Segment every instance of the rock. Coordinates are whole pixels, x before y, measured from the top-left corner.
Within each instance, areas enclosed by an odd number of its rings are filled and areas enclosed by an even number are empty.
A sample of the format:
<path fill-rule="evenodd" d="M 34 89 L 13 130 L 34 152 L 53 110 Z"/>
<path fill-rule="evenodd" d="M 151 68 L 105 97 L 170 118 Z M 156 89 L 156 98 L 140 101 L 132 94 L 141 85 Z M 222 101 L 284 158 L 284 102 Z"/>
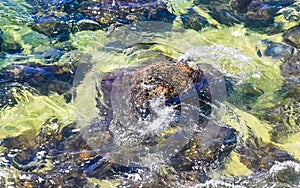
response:
<path fill-rule="evenodd" d="M 281 6 L 288 6 L 294 3 L 296 1 L 294 0 L 264 0 L 264 2 L 272 5 Z"/>
<path fill-rule="evenodd" d="M 274 18 L 276 14 L 276 12 L 280 9 L 276 7 L 266 3 L 257 1 L 252 1 L 252 2 L 248 4 L 247 8 L 245 13 L 243 15 L 242 13 L 239 15 L 242 21 L 249 27 L 259 27 L 269 25 L 273 23 L 274 23 Z"/>
<path fill-rule="evenodd" d="M 92 3 L 88 3 L 83 6 L 81 13 L 90 17 L 95 18 L 98 23 L 105 26 L 109 25 L 112 23 L 119 22 L 124 24 L 131 23 L 138 20 L 153 21 L 160 21 L 171 22 L 175 19 L 175 15 L 168 12 L 167 7 L 165 3 L 154 0 L 143 1 L 137 0 L 139 1 L 127 1 L 119 0 L 115 2 L 108 2 L 96 1 Z"/>
<path fill-rule="evenodd" d="M 300 52 L 298 51 L 297 55 L 295 55 L 288 57 L 285 58 L 283 63 L 280 66 L 281 71 L 281 75 L 286 76 L 284 77 L 295 76 L 300 76 Z"/>
<path fill-rule="evenodd" d="M 238 24 L 242 23 L 237 14 L 235 14 L 229 10 L 225 9 L 227 8 L 219 9 L 213 7 L 211 8 L 210 9 L 210 14 L 212 17 L 213 18 L 218 21 L 218 22 L 227 26 L 232 26 L 237 23 Z"/>
<path fill-rule="evenodd" d="M 43 34 L 44 34 L 49 37 L 57 37 L 62 39 L 63 40 L 67 40 L 68 38 L 69 32 L 70 34 L 71 29 L 68 23 L 69 19 L 68 18 L 60 17 L 56 17 L 49 16 L 47 17 L 35 17 L 35 18 L 34 22 L 31 25 L 32 29 Z"/>
<path fill-rule="evenodd" d="M 138 120 L 139 118 L 146 119 L 157 116 L 156 112 L 151 109 L 151 103 L 159 98 L 160 95 L 164 95 L 165 99 L 158 102 L 161 102 L 163 106 L 175 106 L 180 103 L 180 100 L 185 100 L 185 98 L 194 97 L 191 95 L 198 95 L 200 104 L 199 108 L 202 109 L 202 113 L 206 115 L 210 115 L 210 93 L 207 82 L 203 74 L 200 70 L 194 70 L 186 65 L 169 62 L 160 62 L 147 66 L 143 66 L 135 71 L 127 70 L 116 72 L 103 79 L 101 83 L 103 93 L 106 104 L 98 104 L 99 107 L 104 105 L 105 106 L 111 107 L 112 102 L 110 98 L 111 94 L 112 88 L 116 86 L 114 82 L 118 79 L 126 80 L 130 83 L 132 92 L 129 99 L 130 105 L 130 113 L 135 116 Z M 191 87 L 197 87 L 197 93 L 193 93 L 189 94 L 187 90 L 179 100 L 179 94 L 184 91 L 189 89 Z M 151 91 L 142 85 L 151 85 Z M 193 82 L 194 86 L 188 84 L 189 78 Z M 180 105 L 179 107 L 174 107 L 174 113 L 180 109 Z M 108 109 L 109 113 L 107 114 L 111 114 L 113 109 Z M 120 90 L 127 90 L 130 88 L 120 88 Z M 147 73 L 148 77 L 144 78 L 143 75 Z M 162 80 L 161 75 L 165 75 Z M 116 85 L 121 87 L 123 85 Z M 173 74 L 176 73 L 176 76 Z M 203 117 L 199 119 L 205 118 Z"/>
<path fill-rule="evenodd" d="M 0 29 L 0 54 L 1 52 L 12 53 L 18 53 L 22 52 L 23 48 L 22 47 L 18 42 L 12 41 L 5 41 L 2 36 L 3 34 L 3 33 Z"/>
<path fill-rule="evenodd" d="M 229 4 L 231 8 L 231 10 L 235 10 L 239 12 L 245 11 L 246 10 L 248 6 L 253 0 L 230 0 L 230 3 Z"/>
<path fill-rule="evenodd" d="M 204 115 L 200 115 L 196 123 L 206 131 L 195 133 L 188 144 L 177 154 L 171 157 L 171 165 L 179 171 L 189 171 L 195 166 L 204 171 L 206 166 L 213 166 L 217 167 L 232 150 L 237 142 L 237 138 L 236 131 L 233 129 L 208 123 L 206 121 L 206 117 L 210 115 L 211 110 L 209 105 L 210 97 L 208 86 L 200 70 L 195 70 L 183 64 L 170 62 L 161 62 L 143 66 L 137 69 L 118 70 L 104 77 L 101 82 L 101 88 L 99 92 L 103 98 L 104 103 L 97 99 L 97 106 L 101 112 L 101 116 L 105 116 L 105 121 L 114 139 L 114 133 L 119 131 L 109 128 L 114 126 L 114 122 L 120 120 L 114 118 L 120 116 L 126 116 L 126 120 L 131 122 L 129 126 L 147 126 L 142 122 L 150 122 L 160 117 L 159 112 L 153 104 L 159 103 L 160 113 L 165 106 L 171 107 L 174 112 L 175 119 L 180 116 L 181 110 L 181 103 L 184 103 L 185 98 L 192 97 L 188 95 L 182 95 L 182 92 L 193 86 L 197 88 L 198 94 L 199 106 L 195 105 Z M 161 137 L 153 129 L 154 134 L 150 131 L 144 137 L 140 136 L 141 143 L 141 147 L 150 146 L 159 144 Z M 113 92 L 128 93 L 128 89 L 130 92 L 129 99 L 126 94 L 123 99 L 128 106 L 121 111 L 115 111 L 113 104 L 117 102 L 112 99 L 120 100 L 114 97 Z M 176 120 L 168 120 L 171 127 L 176 127 Z M 118 80 L 126 80 L 126 84 L 118 83 Z M 146 127 L 136 128 L 137 129 L 150 130 Z M 118 126 L 123 127 L 121 120 Z M 163 72 L 164 78 L 160 77 Z M 122 139 L 129 139 L 128 136 Z M 191 78 L 191 83 L 187 82 Z M 163 133 L 168 137 L 168 133 Z M 127 131 L 125 128 L 122 132 Z M 131 87 L 127 87 L 128 83 Z M 211 131 L 215 133 L 211 135 Z M 117 92 L 116 88 L 120 89 Z M 164 98 L 160 99 L 162 95 Z M 118 87 L 124 87 L 123 89 Z"/>
<path fill-rule="evenodd" d="M 255 145 L 249 143 L 245 146 L 238 146 L 236 149 L 240 156 L 240 160 L 243 164 L 247 166 L 247 168 L 255 172 L 260 171 L 267 170 L 271 168 L 277 161 L 281 162 L 290 160 L 294 160 L 292 156 L 293 155 L 288 154 L 287 152 L 277 148 L 277 147 L 272 145 L 260 146 L 258 150 Z"/>
<path fill-rule="evenodd" d="M 30 3 L 37 7 L 37 10 L 34 21 L 31 25 L 32 29 L 51 37 L 58 38 L 61 40 L 67 40 L 70 33 L 85 30 L 93 30 L 104 29 L 111 25 L 116 23 L 121 24 L 128 24 L 138 20 L 149 21 L 158 21 L 171 22 L 175 19 L 175 15 L 169 12 L 165 3 L 159 2 L 155 0 L 143 1 L 108 1 L 80 1 L 82 0 L 74 1 L 53 1 L 49 2 L 43 0 L 38 3 L 30 1 Z"/>
<path fill-rule="evenodd" d="M 267 180 L 271 182 L 276 182 L 276 184 L 280 184 L 287 185 L 294 187 L 295 185 L 295 187 L 300 184 L 300 179 L 299 164 L 295 162 L 290 161 L 286 161 L 284 162 L 278 163 L 271 168 L 268 175 Z"/>
<path fill-rule="evenodd" d="M 188 13 L 181 15 L 181 19 L 183 23 L 183 27 L 187 29 L 193 29 L 197 31 L 198 31 L 204 28 L 205 27 L 209 26 L 209 24 L 206 18 L 199 15 L 192 9 L 189 9 Z"/>
<path fill-rule="evenodd" d="M 89 19 L 83 19 L 79 21 L 78 21 L 75 27 L 77 31 L 89 30 L 93 31 L 101 29 L 103 27 L 100 24 L 93 20 Z"/>
<path fill-rule="evenodd" d="M 2 35 L 3 33 L 1 29 L 0 30 L 0 46 L 2 46 L 3 40 Z M 1 52 L 1 48 L 0 50 Z"/>
<path fill-rule="evenodd" d="M 271 41 L 266 40 L 262 40 L 263 44 L 267 45 L 266 48 L 263 53 L 266 56 L 270 56 L 270 57 L 278 59 L 279 58 L 287 58 L 291 57 L 294 53 L 295 49 L 291 47 L 280 43 L 276 43 Z"/>
<path fill-rule="evenodd" d="M 284 40 L 286 43 L 291 45 L 297 48 L 300 48 L 300 27 L 299 25 L 294 27 L 293 27 L 288 30 L 284 32 L 283 36 Z"/>
<path fill-rule="evenodd" d="M 21 45 L 19 43 L 15 42 L 16 43 L 5 43 L 1 45 L 1 49 L 3 52 L 12 53 L 21 53 L 23 49 Z"/>
<path fill-rule="evenodd" d="M 188 144 L 177 154 L 173 157 L 171 159 L 172 164 L 174 168 L 180 171 L 189 171 L 193 169 L 193 168 L 197 168 L 198 172 L 205 172 L 215 168 L 219 167 L 220 163 L 224 162 L 225 159 L 235 147 L 237 143 L 237 132 L 233 128 L 229 128 L 225 126 L 219 128 L 215 125 L 211 125 L 206 127 L 206 131 L 195 134 Z M 209 133 L 209 129 L 216 130 L 214 131 L 219 131 L 215 137 L 210 140 L 205 140 L 205 139 Z"/>
<path fill-rule="evenodd" d="M 32 64 L 20 64 L 10 65 L 0 70 L 1 79 L 0 82 L 0 94 L 4 96 L 1 100 L 0 107 L 9 106 L 13 106 L 16 102 L 13 96 L 15 92 L 20 93 L 25 89 L 35 93 L 38 91 L 38 94 L 47 95 L 54 92 L 65 95 L 67 100 L 69 93 L 72 83 L 73 78 L 73 74 L 71 69 L 65 66 L 49 65 L 39 65 L 34 63 Z"/>
<path fill-rule="evenodd" d="M 35 64 L 27 65 L 18 64 L 14 65 L 10 65 L 3 70 L 4 75 L 7 79 L 6 78 L 6 83 L 11 82 L 16 82 L 24 85 L 30 86 L 38 90 L 42 95 L 46 95 L 51 92 L 57 92 L 58 94 L 62 94 L 69 90 L 73 78 L 71 70 L 69 68 L 60 66 L 52 65 L 49 66 L 45 65 L 41 65 Z"/>
<path fill-rule="evenodd" d="M 50 49 L 46 51 L 41 55 L 45 60 L 46 64 L 48 64 L 58 62 L 58 61 L 62 55 L 63 55 L 65 54 L 61 51 L 57 49 Z"/>
<path fill-rule="evenodd" d="M 251 0 L 229 0 L 231 1 L 223 0 L 215 0 L 211 1 L 201 0 L 197 0 L 193 2 L 198 6 L 200 6 L 205 8 L 209 10 L 209 14 L 220 23 L 230 26 L 234 25 L 236 23 L 244 23 L 248 27 L 265 27 L 270 25 L 274 23 L 274 18 L 278 10 L 280 9 L 279 6 L 286 6 L 293 2 L 289 1 L 290 2 L 279 1 L 267 1 L 269 2 L 259 0 L 255 1 Z"/>

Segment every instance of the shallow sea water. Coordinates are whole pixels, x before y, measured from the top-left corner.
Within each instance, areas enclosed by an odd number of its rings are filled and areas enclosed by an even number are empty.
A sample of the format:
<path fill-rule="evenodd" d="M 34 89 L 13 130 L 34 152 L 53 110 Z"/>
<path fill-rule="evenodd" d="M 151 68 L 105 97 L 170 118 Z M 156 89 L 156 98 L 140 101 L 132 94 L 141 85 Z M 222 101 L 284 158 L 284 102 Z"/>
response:
<path fill-rule="evenodd" d="M 67 0 L 2 0 L 0 6 L 0 187 L 223 187 L 300 187 L 300 60 L 300 3 L 294 0 L 284 1 L 195 0 L 135 1 Z"/>

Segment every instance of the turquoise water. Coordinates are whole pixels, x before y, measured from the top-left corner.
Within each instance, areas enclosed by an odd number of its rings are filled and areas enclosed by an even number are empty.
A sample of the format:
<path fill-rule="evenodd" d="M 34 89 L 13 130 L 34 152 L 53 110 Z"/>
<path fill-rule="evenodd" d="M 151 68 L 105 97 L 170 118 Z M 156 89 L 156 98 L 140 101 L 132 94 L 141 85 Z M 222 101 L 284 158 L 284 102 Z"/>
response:
<path fill-rule="evenodd" d="M 299 171 L 300 148 L 299 129 L 300 122 L 299 93 L 300 4 L 296 1 L 273 1 L 199 0 L 149 1 L 29 0 L 8 0 L 0 2 L 0 132 L 1 145 L 0 182 L 1 187 L 296 187 L 300 186 Z"/>

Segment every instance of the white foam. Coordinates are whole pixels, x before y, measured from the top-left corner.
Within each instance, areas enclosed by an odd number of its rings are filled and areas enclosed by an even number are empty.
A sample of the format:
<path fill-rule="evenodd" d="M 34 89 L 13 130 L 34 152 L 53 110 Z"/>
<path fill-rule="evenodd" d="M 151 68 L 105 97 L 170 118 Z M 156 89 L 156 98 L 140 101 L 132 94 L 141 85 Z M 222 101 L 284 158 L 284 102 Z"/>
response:
<path fill-rule="evenodd" d="M 300 164 L 292 161 L 285 161 L 280 163 L 278 162 L 270 168 L 269 172 L 270 174 L 274 174 L 280 171 L 284 170 L 288 168 L 294 168 L 295 172 L 299 173 L 300 171 Z"/>
<path fill-rule="evenodd" d="M 212 179 L 208 181 L 207 181 L 204 183 L 199 184 L 193 187 L 196 188 L 204 188 L 208 187 L 213 188 L 218 188 L 222 187 L 231 188 L 246 188 L 246 187 L 238 185 L 234 185 L 233 183 L 228 183 L 221 180 L 218 180 Z"/>

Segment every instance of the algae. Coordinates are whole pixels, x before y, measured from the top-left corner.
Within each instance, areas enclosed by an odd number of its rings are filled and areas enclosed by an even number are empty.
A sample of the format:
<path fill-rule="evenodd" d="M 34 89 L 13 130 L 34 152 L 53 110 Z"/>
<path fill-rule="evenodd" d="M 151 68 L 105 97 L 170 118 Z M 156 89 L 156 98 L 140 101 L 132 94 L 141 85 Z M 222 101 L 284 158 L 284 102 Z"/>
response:
<path fill-rule="evenodd" d="M 250 170 L 242 163 L 240 161 L 239 155 L 235 152 L 231 152 L 231 153 L 228 160 L 225 165 L 224 174 L 227 176 L 247 176 L 251 174 L 253 172 Z"/>
<path fill-rule="evenodd" d="M 267 144 L 272 142 L 271 140 L 271 136 L 270 132 L 272 129 L 273 125 L 271 125 L 266 122 L 264 122 L 260 120 L 254 116 L 239 109 L 228 103 L 227 105 L 229 109 L 226 113 L 221 116 L 222 117 L 222 121 L 236 129 L 240 134 L 243 140 L 248 140 L 250 135 L 255 135 L 261 142 L 261 144 Z"/>
<path fill-rule="evenodd" d="M 168 10 L 176 15 L 179 15 L 186 12 L 187 9 L 192 7 L 193 5 L 193 1 L 189 0 L 163 0 L 167 5 L 168 6 Z"/>
<path fill-rule="evenodd" d="M 75 34 L 71 34 L 70 39 L 71 42 L 73 47 L 77 48 L 79 50 L 87 52 L 88 51 L 98 51 L 102 49 L 108 42 L 107 33 L 101 30 L 97 30 L 99 31 L 84 31 L 76 32 Z"/>
<path fill-rule="evenodd" d="M 289 136 L 283 144 L 278 144 L 279 146 L 291 154 L 297 159 L 300 160 L 300 134 L 299 132 L 292 135 L 289 135 Z"/>
<path fill-rule="evenodd" d="M 102 188 L 109 188 L 116 187 L 121 185 L 121 181 L 119 180 L 109 179 L 99 180 L 95 178 L 88 178 L 88 181 L 92 183 L 101 187 Z"/>
<path fill-rule="evenodd" d="M 55 94 L 48 96 L 35 96 L 28 91 L 24 91 L 22 96 L 16 96 L 18 99 L 17 105 L 11 108 L 2 109 L 0 115 L 0 128 L 1 132 L 0 139 L 3 139 L 9 137 L 15 137 L 23 134 L 27 132 L 31 133 L 30 137 L 31 136 L 35 136 L 43 125 L 47 120 L 53 117 L 57 117 L 59 119 L 59 123 L 63 125 L 67 125 L 74 122 L 74 108 L 66 103 L 63 97 Z"/>

